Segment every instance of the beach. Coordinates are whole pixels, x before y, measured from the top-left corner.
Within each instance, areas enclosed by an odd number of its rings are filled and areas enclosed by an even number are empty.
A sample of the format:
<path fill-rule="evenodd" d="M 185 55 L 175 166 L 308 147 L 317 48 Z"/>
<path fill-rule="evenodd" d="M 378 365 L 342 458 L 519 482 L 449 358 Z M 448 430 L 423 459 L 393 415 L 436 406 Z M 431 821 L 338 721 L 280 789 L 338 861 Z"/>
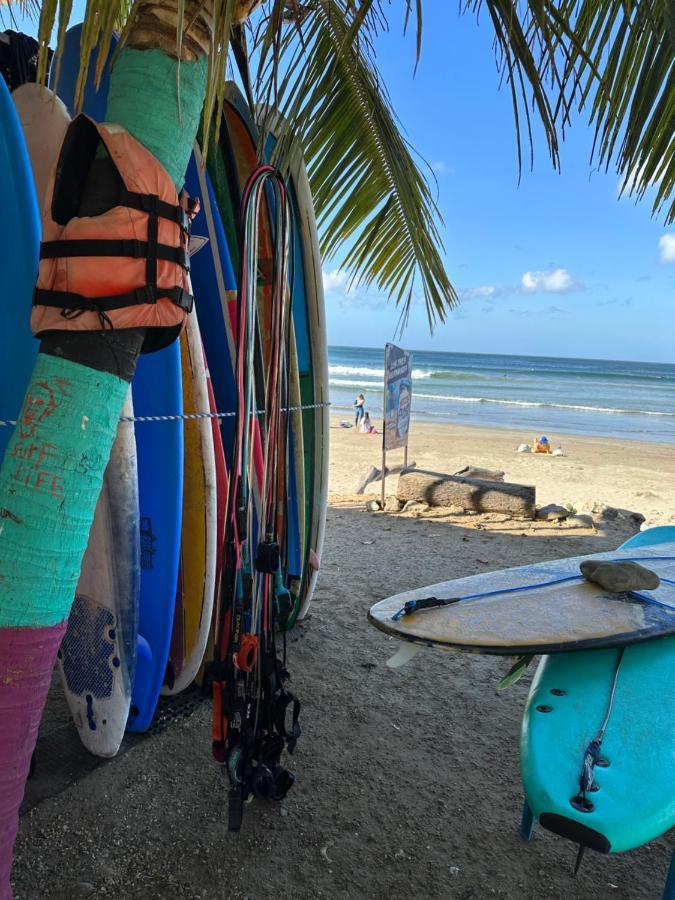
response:
<path fill-rule="evenodd" d="M 519 728 L 531 674 L 499 694 L 495 687 L 511 663 L 499 658 L 426 651 L 395 672 L 384 665 L 397 643 L 367 625 L 366 612 L 375 601 L 405 589 L 509 566 L 614 549 L 639 527 L 637 518 L 607 510 L 619 508 L 642 514 L 650 526 L 675 521 L 675 456 L 673 444 L 551 434 L 567 455 L 558 458 L 515 452 L 535 435 L 526 431 L 412 422 L 409 458 L 420 468 L 451 473 L 468 464 L 504 470 L 507 480 L 536 485 L 538 505 L 556 502 L 593 515 L 595 527 L 575 528 L 553 522 L 510 519 L 502 515 L 449 515 L 446 511 L 367 513 L 364 502 L 380 493 L 376 483 L 361 497 L 354 490 L 370 467 L 381 465 L 381 438 L 340 428 L 341 414 L 332 420 L 329 512 L 321 575 L 310 613 L 291 635 L 287 653 L 293 688 L 302 701 L 302 736 L 290 761 L 298 782 L 281 805 L 256 802 L 246 809 L 242 833 L 228 834 L 225 780 L 211 757 L 209 704 L 155 736 L 134 743 L 125 753 L 43 799 L 23 815 L 14 871 L 16 900 L 86 897 L 154 898 L 350 898 L 454 898 L 658 900 L 666 874 L 673 836 L 667 835 L 633 852 L 607 857 L 588 852 L 577 878 L 572 876 L 576 847 L 539 829 L 529 845 L 517 836 L 522 797 L 519 772 Z M 49 772 L 48 738 L 71 727 L 57 689 L 53 690 L 37 753 L 38 770 Z M 390 466 L 402 461 L 401 450 L 389 455 Z M 389 479 L 386 494 L 395 494 L 396 478 Z"/>

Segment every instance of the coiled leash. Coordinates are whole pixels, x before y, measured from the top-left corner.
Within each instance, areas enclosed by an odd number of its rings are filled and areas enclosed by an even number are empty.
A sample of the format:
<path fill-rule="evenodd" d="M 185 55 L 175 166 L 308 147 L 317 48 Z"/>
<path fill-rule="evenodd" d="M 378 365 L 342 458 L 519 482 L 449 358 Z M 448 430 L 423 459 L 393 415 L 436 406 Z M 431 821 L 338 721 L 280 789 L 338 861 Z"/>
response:
<path fill-rule="evenodd" d="M 284 583 L 286 479 L 288 444 L 288 348 L 290 320 L 290 294 L 288 276 L 290 213 L 284 181 L 272 166 L 261 166 L 252 173 L 242 197 L 241 232 L 241 268 L 238 297 L 237 412 L 232 473 L 227 501 L 224 572 L 215 629 L 215 659 L 206 673 L 213 695 L 212 750 L 229 782 L 229 830 L 240 830 L 244 802 L 251 797 L 281 801 L 294 782 L 294 775 L 280 762 L 284 749 L 291 753 L 300 734 L 300 703 L 286 687 L 285 645 L 282 659 L 276 649 L 276 631 L 285 624 L 289 593 Z M 259 213 L 267 188 L 273 192 L 275 216 L 269 363 L 265 373 L 263 417 L 253 415 L 259 407 L 260 382 L 256 380 L 255 350 L 260 329 L 256 294 L 258 261 Z M 259 504 L 254 503 L 256 441 L 262 451 L 262 474 L 259 486 Z"/>

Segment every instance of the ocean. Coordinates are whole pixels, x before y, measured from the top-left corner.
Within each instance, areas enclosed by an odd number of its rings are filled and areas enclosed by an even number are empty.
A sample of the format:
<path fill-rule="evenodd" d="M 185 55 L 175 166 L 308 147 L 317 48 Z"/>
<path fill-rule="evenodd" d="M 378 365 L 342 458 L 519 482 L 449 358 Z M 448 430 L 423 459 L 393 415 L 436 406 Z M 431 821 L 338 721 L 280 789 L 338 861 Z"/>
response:
<path fill-rule="evenodd" d="M 522 429 L 524 441 L 531 442 L 533 435 L 581 434 L 646 441 L 675 442 L 675 365 L 637 362 L 486 354 L 452 353 L 413 350 L 413 378 L 412 419 Z M 376 423 L 382 416 L 383 372 L 383 348 L 329 347 L 330 395 L 333 413 L 351 421 L 352 403 L 357 393 L 364 393 L 368 410 Z"/>

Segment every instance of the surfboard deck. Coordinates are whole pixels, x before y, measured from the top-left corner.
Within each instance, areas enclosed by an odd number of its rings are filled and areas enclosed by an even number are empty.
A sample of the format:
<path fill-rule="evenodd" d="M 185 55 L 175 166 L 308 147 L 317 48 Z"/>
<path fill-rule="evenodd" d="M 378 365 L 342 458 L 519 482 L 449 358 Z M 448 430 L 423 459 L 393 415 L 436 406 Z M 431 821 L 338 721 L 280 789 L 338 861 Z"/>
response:
<path fill-rule="evenodd" d="M 653 547 L 632 548 L 529 565 L 445 582 L 392 596 L 374 605 L 368 615 L 369 622 L 387 634 L 412 643 L 441 649 L 502 655 L 539 654 L 610 648 L 675 634 L 675 585 L 662 584 L 657 590 L 639 592 L 650 600 L 638 600 L 627 594 L 613 595 L 581 578 L 561 583 L 554 583 L 580 574 L 579 565 L 584 559 L 635 559 L 665 578 L 675 579 L 675 545 L 674 541 Z M 430 597 L 445 598 L 469 598 L 480 594 L 476 599 L 461 599 L 447 606 L 423 610 L 394 619 L 406 602 Z"/>
<path fill-rule="evenodd" d="M 31 334 L 30 323 L 32 296 L 38 270 L 41 227 L 36 195 L 30 161 L 16 108 L 4 80 L 0 76 L 0 170 L 3 188 L 4 213 L 0 222 L 0 244 L 3 263 L 3 289 L 11 302 L 3 303 L 0 309 L 0 357 L 3 375 L 3 388 L 0 394 L 0 420 L 17 420 L 37 355 L 38 343 Z M 0 460 L 3 456 L 12 433 L 12 426 L 0 426 Z"/>
<path fill-rule="evenodd" d="M 675 825 L 675 766 L 672 761 L 675 743 L 675 637 L 665 637 L 623 649 L 612 710 L 600 751 L 602 764 L 595 767 L 594 776 L 599 790 L 586 794 L 592 806 L 587 812 L 577 808 L 573 802 L 579 791 L 579 780 L 586 748 L 595 737 L 606 713 L 619 649 L 588 651 L 544 657 L 539 666 L 528 697 L 521 733 L 521 772 L 526 799 L 537 819 L 547 829 L 602 852 L 627 851 L 657 837 Z"/>
<path fill-rule="evenodd" d="M 82 743 L 93 754 L 104 757 L 115 756 L 124 736 L 130 705 L 136 658 L 140 587 L 138 485 L 133 422 L 123 422 L 119 424 L 92 525 L 66 633 L 58 653 L 58 665 L 67 702 Z M 134 416 L 130 392 L 122 412 L 123 417 Z"/>
<path fill-rule="evenodd" d="M 541 824 L 549 830 L 603 853 L 626 851 L 654 839 L 675 825 L 675 693 L 671 689 L 675 679 L 675 637 L 665 637 L 625 648 L 546 656 L 541 661 L 531 686 L 521 729 L 521 771 L 527 804 Z M 661 526 L 635 535 L 620 549 L 637 554 L 649 546 L 656 552 L 667 548 L 675 537 L 675 527 Z M 599 748 L 599 759 L 592 772 L 596 789 L 585 793 L 585 803 L 579 803 L 579 785 L 586 748 L 598 735 L 606 716 L 607 726 Z M 610 706 L 613 682 L 617 685 Z"/>

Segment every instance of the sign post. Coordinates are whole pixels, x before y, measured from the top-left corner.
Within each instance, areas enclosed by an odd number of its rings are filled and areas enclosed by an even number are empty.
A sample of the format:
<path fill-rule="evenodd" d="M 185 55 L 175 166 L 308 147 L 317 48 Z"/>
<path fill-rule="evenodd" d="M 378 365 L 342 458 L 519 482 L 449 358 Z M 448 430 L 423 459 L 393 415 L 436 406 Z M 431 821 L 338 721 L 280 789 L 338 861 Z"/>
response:
<path fill-rule="evenodd" d="M 412 354 L 388 342 L 385 346 L 384 361 L 383 439 L 382 454 L 381 505 L 383 509 L 385 504 L 386 468 L 386 453 L 394 449 L 404 447 L 404 466 L 407 466 L 408 450 L 408 438 L 412 391 Z"/>

